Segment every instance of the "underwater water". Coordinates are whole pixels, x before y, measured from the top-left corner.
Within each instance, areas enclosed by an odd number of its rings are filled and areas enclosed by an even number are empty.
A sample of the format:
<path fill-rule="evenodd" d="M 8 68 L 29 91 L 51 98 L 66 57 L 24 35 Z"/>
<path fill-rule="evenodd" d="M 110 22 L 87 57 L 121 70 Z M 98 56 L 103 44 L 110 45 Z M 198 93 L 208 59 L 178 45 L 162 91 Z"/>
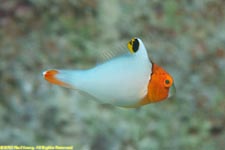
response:
<path fill-rule="evenodd" d="M 139 149 L 166 150 L 170 149 L 175 150 L 186 149 L 219 150 L 225 148 L 225 68 L 225 19 L 225 2 L 221 0 L 216 1 L 210 0 L 155 1 L 113 0 L 108 1 L 98 0 L 67 1 L 41 0 L 23 0 L 19 1 L 1 0 L 0 11 L 0 117 L 0 145 L 55 145 L 68 146 L 72 145 L 74 149 L 113 150 L 134 150 Z M 93 67 L 102 61 L 101 51 L 113 51 L 117 45 L 125 45 L 133 36 L 142 38 L 148 50 L 149 57 L 155 62 L 166 69 L 174 77 L 176 88 L 176 95 L 170 99 L 136 109 L 121 108 L 96 102 L 76 91 L 51 85 L 42 78 L 42 72 L 50 68 L 81 69 Z"/>

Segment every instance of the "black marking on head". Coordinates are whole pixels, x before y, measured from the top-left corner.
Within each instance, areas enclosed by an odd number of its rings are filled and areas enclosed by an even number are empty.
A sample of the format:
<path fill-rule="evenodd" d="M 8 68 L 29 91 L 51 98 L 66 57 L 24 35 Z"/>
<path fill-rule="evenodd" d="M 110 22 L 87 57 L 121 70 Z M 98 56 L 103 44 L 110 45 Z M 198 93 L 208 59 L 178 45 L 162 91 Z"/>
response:
<path fill-rule="evenodd" d="M 139 43 L 138 39 L 135 38 L 133 42 L 132 48 L 134 53 L 138 51 L 139 47 Z"/>

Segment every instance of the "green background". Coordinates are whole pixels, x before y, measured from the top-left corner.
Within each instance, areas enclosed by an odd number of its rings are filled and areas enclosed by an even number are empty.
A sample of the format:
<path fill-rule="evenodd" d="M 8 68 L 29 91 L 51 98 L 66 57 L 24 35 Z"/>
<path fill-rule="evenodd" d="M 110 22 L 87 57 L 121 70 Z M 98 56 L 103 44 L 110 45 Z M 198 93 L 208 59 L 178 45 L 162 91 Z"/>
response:
<path fill-rule="evenodd" d="M 225 0 L 153 0 L 149 1 L 145 0 L 136 1 L 132 0 L 45 0 L 0 0 L 0 141 L 0 145 L 74 145 L 74 149 L 113 150 L 119 149 L 124 150 L 170 150 L 192 149 L 201 150 L 222 150 L 225 146 L 225 9 Z M 51 68 L 79 69 L 93 67 L 102 60 L 101 52 L 105 50 L 112 51 L 120 45 L 125 45 L 134 36 L 142 38 L 148 49 L 149 56 L 153 61 L 162 66 L 174 77 L 177 92 L 174 98 L 159 103 L 147 105 L 138 109 L 126 109 L 98 103 L 74 91 L 51 85 L 42 79 L 42 71 Z"/>

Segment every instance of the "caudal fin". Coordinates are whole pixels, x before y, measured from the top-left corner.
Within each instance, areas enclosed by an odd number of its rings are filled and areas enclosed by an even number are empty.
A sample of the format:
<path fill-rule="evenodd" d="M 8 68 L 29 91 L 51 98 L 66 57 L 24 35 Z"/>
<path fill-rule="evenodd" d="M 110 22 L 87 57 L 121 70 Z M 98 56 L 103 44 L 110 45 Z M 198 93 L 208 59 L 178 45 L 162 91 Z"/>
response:
<path fill-rule="evenodd" d="M 74 88 L 69 84 L 64 82 L 59 79 L 58 76 L 60 76 L 60 71 L 58 70 L 48 70 L 44 72 L 43 71 L 43 75 L 44 79 L 53 84 L 54 84 L 68 88 Z"/>

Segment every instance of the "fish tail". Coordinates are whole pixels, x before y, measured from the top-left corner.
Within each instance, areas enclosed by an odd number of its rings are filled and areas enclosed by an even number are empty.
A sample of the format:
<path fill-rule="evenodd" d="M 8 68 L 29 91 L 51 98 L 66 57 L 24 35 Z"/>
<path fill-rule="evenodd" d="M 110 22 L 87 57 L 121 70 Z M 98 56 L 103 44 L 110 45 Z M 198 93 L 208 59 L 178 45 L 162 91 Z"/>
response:
<path fill-rule="evenodd" d="M 43 75 L 44 79 L 53 84 L 54 84 L 68 88 L 74 88 L 74 86 L 73 86 L 69 83 L 63 80 L 66 78 L 66 77 L 63 72 L 63 71 L 61 72 L 60 70 L 52 69 L 53 70 L 48 70 L 44 72 L 43 71 Z"/>

